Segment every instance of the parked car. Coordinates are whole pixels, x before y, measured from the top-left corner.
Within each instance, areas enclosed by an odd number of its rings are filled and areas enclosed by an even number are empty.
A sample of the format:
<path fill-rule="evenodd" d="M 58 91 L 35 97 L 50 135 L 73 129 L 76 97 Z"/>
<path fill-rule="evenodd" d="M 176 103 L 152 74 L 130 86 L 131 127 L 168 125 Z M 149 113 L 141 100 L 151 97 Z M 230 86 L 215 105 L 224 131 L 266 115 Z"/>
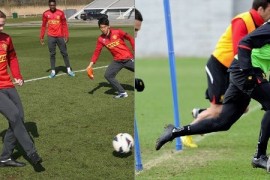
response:
<path fill-rule="evenodd" d="M 85 12 L 81 14 L 80 17 L 81 19 L 86 20 L 91 20 L 95 19 L 99 20 L 100 18 L 104 17 L 108 18 L 108 15 L 100 13 L 94 12 Z"/>

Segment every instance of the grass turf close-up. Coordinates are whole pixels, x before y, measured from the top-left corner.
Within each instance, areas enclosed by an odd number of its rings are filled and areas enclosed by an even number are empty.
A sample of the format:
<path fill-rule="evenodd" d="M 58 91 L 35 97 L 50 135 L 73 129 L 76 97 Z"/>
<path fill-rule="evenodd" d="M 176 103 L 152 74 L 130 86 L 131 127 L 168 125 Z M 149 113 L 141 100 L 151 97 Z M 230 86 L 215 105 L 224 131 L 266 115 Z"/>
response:
<path fill-rule="evenodd" d="M 135 180 L 154 180 L 158 179 L 162 180 L 181 179 L 200 179 L 204 180 L 215 179 L 269 179 L 269 174 L 263 169 L 256 169 L 251 166 L 251 161 L 256 149 L 259 135 L 261 119 L 263 115 L 260 104 L 254 101 L 252 101 L 249 107 L 249 111 L 245 114 L 226 132 L 219 132 L 202 135 L 194 135 L 193 138 L 199 147 L 197 148 L 189 148 L 185 147 L 180 151 L 175 151 L 175 140 L 171 143 L 167 143 L 158 151 L 155 150 L 155 144 L 157 139 L 163 132 L 165 124 L 174 124 L 172 94 L 169 67 L 169 61 L 165 58 L 145 58 L 141 59 L 136 59 L 136 77 L 144 79 L 145 89 L 143 92 L 136 92 L 135 111 L 139 135 L 143 170 L 136 173 Z M 196 107 L 207 108 L 210 104 L 205 98 L 205 92 L 207 85 L 206 74 L 204 68 L 208 58 L 176 58 L 176 67 L 180 125 L 186 125 L 192 122 L 191 110 Z"/>

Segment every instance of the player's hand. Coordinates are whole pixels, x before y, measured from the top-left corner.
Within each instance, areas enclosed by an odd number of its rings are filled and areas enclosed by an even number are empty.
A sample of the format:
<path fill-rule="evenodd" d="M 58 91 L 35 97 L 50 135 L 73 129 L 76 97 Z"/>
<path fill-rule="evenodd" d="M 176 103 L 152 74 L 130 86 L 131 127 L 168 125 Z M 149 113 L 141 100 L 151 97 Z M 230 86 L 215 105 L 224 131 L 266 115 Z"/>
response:
<path fill-rule="evenodd" d="M 89 62 L 91 63 L 87 66 L 86 70 L 90 69 L 91 67 L 92 69 L 93 63 L 94 62 Z"/>
<path fill-rule="evenodd" d="M 18 79 L 14 78 L 14 80 L 15 82 L 13 83 L 19 86 L 21 86 L 25 83 L 24 82 L 22 79 Z"/>
<path fill-rule="evenodd" d="M 66 44 L 67 42 L 68 44 L 69 39 L 70 38 L 66 37 L 64 39 Z"/>
<path fill-rule="evenodd" d="M 135 78 L 135 88 L 138 92 L 142 92 L 144 90 L 145 86 L 143 80 L 138 78 Z"/>
<path fill-rule="evenodd" d="M 44 42 L 44 39 L 40 39 L 40 44 L 42 45 L 46 44 Z"/>
<path fill-rule="evenodd" d="M 89 66 L 91 65 L 87 66 L 86 70 L 90 69 L 91 68 L 93 67 Z"/>

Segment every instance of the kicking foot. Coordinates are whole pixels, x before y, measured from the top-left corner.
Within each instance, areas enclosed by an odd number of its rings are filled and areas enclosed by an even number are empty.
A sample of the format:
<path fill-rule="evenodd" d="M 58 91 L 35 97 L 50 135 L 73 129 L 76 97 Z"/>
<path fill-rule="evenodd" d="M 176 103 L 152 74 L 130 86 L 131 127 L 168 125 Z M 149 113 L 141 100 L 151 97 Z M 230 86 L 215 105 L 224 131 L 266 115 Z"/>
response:
<path fill-rule="evenodd" d="M 174 125 L 170 124 L 169 125 L 165 127 L 164 133 L 157 139 L 156 144 L 156 150 L 158 150 L 166 143 L 173 140 L 174 138 L 172 134 L 174 127 L 175 129 Z"/>

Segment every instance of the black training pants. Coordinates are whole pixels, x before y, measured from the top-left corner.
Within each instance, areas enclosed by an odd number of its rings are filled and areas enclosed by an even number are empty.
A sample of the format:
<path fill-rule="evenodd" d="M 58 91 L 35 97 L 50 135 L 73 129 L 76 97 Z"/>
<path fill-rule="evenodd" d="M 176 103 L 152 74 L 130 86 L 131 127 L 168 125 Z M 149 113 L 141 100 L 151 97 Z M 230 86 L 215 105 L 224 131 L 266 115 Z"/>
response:
<path fill-rule="evenodd" d="M 67 49 L 65 41 L 63 37 L 54 37 L 48 36 L 48 46 L 50 54 L 50 59 L 51 69 L 54 70 L 55 70 L 56 58 L 55 60 L 56 52 L 56 45 L 58 46 L 61 53 L 63 57 L 65 64 L 66 67 L 70 67 L 69 57 L 67 51 Z"/>
<path fill-rule="evenodd" d="M 260 83 L 258 83 L 251 93 L 247 93 L 243 88 L 246 77 L 242 72 L 230 72 L 230 84 L 225 94 L 222 111 L 219 117 L 211 119 L 206 119 L 194 124 L 189 125 L 189 130 L 184 133 L 179 135 L 183 136 L 185 135 L 202 134 L 220 131 L 225 131 L 229 129 L 242 115 L 245 111 L 248 106 L 251 99 L 252 98 L 259 102 L 262 106 L 265 111 L 266 111 L 261 121 L 260 135 L 259 136 L 258 151 L 266 155 L 267 146 L 270 135 L 270 83 L 264 78 L 260 75 L 256 78 L 260 78 Z"/>
<path fill-rule="evenodd" d="M 114 61 L 110 64 L 106 70 L 105 74 L 104 76 L 107 80 L 113 87 L 118 93 L 124 93 L 125 91 L 125 90 L 121 85 L 115 78 L 116 76 L 122 68 L 125 68 L 133 72 L 134 72 L 134 60 L 132 59 L 128 60 L 122 61 Z"/>
<path fill-rule="evenodd" d="M 15 88 L 8 88 L 6 89 L 1 89 L 0 92 L 0 113 L 6 117 L 8 121 L 9 125 L 9 127 L 6 132 L 4 139 L 4 141 L 3 150 L 0 159 L 5 159 L 10 158 L 11 154 L 12 154 L 16 144 L 16 140 L 19 142 L 28 156 L 36 151 L 34 144 L 29 135 L 24 125 L 24 114 L 22 104 L 19 96 Z"/>

